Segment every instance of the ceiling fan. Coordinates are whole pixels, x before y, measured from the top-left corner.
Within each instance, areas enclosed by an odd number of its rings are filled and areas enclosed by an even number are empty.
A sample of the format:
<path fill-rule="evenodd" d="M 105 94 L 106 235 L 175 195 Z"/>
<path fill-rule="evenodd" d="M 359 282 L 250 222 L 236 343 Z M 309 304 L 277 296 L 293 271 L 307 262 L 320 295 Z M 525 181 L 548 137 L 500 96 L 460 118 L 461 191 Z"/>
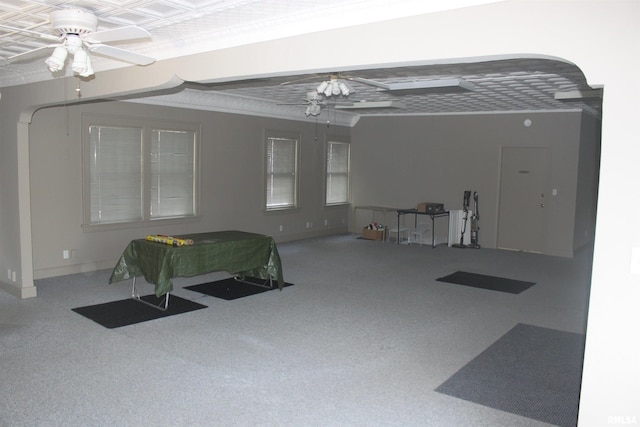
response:
<path fill-rule="evenodd" d="M 50 57 L 45 62 L 51 72 L 63 71 L 68 55 L 73 56 L 72 68 L 75 73 L 83 77 L 88 77 L 94 74 L 88 52 L 97 54 L 136 65 L 148 65 L 154 63 L 155 59 L 135 52 L 104 44 L 110 42 L 116 42 L 150 37 L 150 33 L 145 29 L 135 26 L 126 26 L 97 32 L 97 18 L 92 12 L 78 8 L 66 8 L 50 12 L 50 18 L 53 35 L 4 25 L 0 26 L 9 30 L 23 33 L 47 40 L 55 41 L 56 43 L 38 48 L 6 58 L 0 64 L 26 61 L 46 54 L 49 49 L 54 49 Z"/>
<path fill-rule="evenodd" d="M 330 73 L 327 80 L 323 80 L 315 89 L 307 94 L 306 103 L 321 103 L 322 106 L 331 105 L 333 108 L 343 110 L 362 110 L 388 108 L 397 108 L 404 109 L 405 105 L 395 100 L 369 101 L 363 100 L 351 102 L 344 100 L 356 91 L 347 82 L 356 82 L 375 87 L 379 91 L 387 92 L 390 88 L 389 84 L 360 77 L 350 76 L 343 75 L 339 73 Z M 286 85 L 301 83 L 308 80 L 322 78 L 321 76 L 316 75 L 281 83 L 281 86 Z M 309 106 L 305 113 L 307 116 L 320 114 L 320 107 L 315 106 L 313 107 Z M 344 101 L 337 101 L 342 98 Z M 308 114 L 316 112 L 318 114 Z M 330 103 L 325 102 L 330 100 Z"/>

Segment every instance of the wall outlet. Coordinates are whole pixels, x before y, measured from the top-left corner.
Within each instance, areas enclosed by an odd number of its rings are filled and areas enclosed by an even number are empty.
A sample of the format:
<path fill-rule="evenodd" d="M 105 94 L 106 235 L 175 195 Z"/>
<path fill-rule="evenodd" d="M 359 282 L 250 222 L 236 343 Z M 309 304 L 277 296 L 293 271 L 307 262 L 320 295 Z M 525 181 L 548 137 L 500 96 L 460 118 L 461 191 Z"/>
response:
<path fill-rule="evenodd" d="M 281 231 L 282 232 L 284 228 L 283 225 L 280 225 L 279 227 L 279 231 Z"/>
<path fill-rule="evenodd" d="M 17 279 L 16 276 L 16 271 L 12 271 L 12 275 L 11 279 L 13 283 L 14 282 L 15 283 Z"/>
<path fill-rule="evenodd" d="M 63 249 L 63 259 L 69 259 L 70 257 L 70 251 L 65 249 L 64 251 Z"/>
<path fill-rule="evenodd" d="M 312 227 L 312 222 L 309 222 L 309 220 L 306 224 L 306 228 L 308 229 Z"/>
<path fill-rule="evenodd" d="M 12 271 L 11 269 L 7 269 L 7 280 L 11 280 L 12 276 Z"/>
<path fill-rule="evenodd" d="M 325 219 L 324 222 L 324 226 L 328 226 L 328 219 Z"/>

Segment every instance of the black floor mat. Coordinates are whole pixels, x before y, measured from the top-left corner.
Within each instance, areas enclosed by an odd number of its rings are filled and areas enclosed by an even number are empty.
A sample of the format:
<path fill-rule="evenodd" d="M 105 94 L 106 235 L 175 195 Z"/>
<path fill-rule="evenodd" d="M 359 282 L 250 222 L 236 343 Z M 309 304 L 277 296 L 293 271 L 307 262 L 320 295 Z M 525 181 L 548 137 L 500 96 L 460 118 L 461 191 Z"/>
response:
<path fill-rule="evenodd" d="M 245 282 L 252 282 L 256 285 L 239 281 L 232 278 L 228 278 L 212 282 L 196 285 L 188 286 L 184 288 L 192 291 L 227 300 L 232 300 L 269 291 L 274 289 L 278 289 L 277 286 L 272 289 L 257 285 L 263 284 L 266 280 L 254 278 L 245 278 Z M 283 287 L 294 286 L 290 283 L 285 283 Z"/>
<path fill-rule="evenodd" d="M 184 313 L 208 307 L 207 306 L 185 299 L 178 297 L 174 295 L 170 295 L 168 309 L 164 311 L 135 300 L 131 298 L 127 299 L 89 306 L 74 308 L 71 310 L 107 328 L 111 329 L 156 319 Z M 155 305 L 159 305 L 164 298 L 157 298 L 154 294 L 140 297 L 144 300 Z"/>
<path fill-rule="evenodd" d="M 518 324 L 437 388 L 437 392 L 514 414 L 561 426 L 575 426 L 577 422 L 585 335 L 523 324 Z"/>
<path fill-rule="evenodd" d="M 496 291 L 518 294 L 536 284 L 534 282 L 530 282 L 473 273 L 458 271 L 447 276 L 436 279 L 438 281 L 461 285 L 479 288 Z"/>

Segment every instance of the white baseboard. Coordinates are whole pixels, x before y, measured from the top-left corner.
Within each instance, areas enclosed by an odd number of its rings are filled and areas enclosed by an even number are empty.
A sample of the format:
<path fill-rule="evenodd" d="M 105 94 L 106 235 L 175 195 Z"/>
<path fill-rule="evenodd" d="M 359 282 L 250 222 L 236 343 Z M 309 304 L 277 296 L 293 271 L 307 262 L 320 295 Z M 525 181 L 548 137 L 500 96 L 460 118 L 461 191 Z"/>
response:
<path fill-rule="evenodd" d="M 35 286 L 23 287 L 16 284 L 8 283 L 0 280 L 0 289 L 18 298 L 23 299 L 32 298 L 37 296 L 37 289 Z"/>

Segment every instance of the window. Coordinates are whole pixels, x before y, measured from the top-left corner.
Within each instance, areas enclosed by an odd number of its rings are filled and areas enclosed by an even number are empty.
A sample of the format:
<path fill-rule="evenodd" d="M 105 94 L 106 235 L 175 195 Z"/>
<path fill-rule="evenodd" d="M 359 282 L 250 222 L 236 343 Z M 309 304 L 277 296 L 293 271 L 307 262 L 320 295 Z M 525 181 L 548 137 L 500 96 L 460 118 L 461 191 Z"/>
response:
<path fill-rule="evenodd" d="M 142 203 L 143 197 L 141 184 L 142 170 L 141 156 L 142 128 L 122 128 L 103 126 L 90 126 L 89 131 L 90 161 L 90 224 L 142 220 Z"/>
<path fill-rule="evenodd" d="M 195 134 L 191 131 L 172 131 L 152 129 L 150 195 L 151 199 L 150 210 L 150 218 L 157 218 L 182 216 L 189 215 L 194 215 L 194 194 Z"/>
<path fill-rule="evenodd" d="M 126 119 L 86 117 L 84 121 L 86 147 L 85 190 L 85 225 L 91 225 L 136 222 L 161 219 L 192 217 L 196 215 L 197 173 L 197 143 L 199 132 L 196 126 L 162 123 L 137 123 L 133 120 Z"/>
<path fill-rule="evenodd" d="M 296 139 L 279 137 L 267 137 L 266 146 L 266 175 L 265 179 L 266 183 L 266 210 L 277 210 L 293 208 L 297 207 L 297 154 L 298 140 Z"/>
<path fill-rule="evenodd" d="M 326 184 L 326 205 L 332 205 L 349 203 L 350 159 L 350 144 L 342 142 L 327 142 L 327 149 Z"/>

